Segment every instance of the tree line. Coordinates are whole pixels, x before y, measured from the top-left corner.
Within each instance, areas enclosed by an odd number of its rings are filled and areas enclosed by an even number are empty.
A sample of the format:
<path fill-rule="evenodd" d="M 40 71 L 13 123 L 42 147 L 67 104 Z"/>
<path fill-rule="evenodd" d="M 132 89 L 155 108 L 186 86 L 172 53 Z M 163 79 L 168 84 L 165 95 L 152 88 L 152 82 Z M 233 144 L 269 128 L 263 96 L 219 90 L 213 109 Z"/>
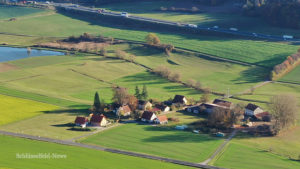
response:
<path fill-rule="evenodd" d="M 300 49 L 298 49 L 297 53 L 293 54 L 290 56 L 288 56 L 286 60 L 279 64 L 275 66 L 274 67 L 271 73 L 270 78 L 271 80 L 275 80 L 281 77 L 292 70 L 297 66 L 300 64 Z"/>

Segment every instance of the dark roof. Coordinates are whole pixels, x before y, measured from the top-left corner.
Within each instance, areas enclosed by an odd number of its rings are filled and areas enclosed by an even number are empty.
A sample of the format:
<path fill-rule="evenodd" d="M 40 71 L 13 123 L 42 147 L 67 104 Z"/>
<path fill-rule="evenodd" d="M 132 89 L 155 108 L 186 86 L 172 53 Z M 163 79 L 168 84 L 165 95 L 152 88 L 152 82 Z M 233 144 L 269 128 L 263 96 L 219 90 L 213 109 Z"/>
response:
<path fill-rule="evenodd" d="M 150 120 L 151 120 L 151 116 L 152 117 L 154 113 L 149 111 L 144 111 L 144 113 L 143 113 L 141 118 L 143 119 Z"/>
<path fill-rule="evenodd" d="M 254 111 L 260 106 L 254 105 L 256 104 L 249 103 L 245 108 L 252 111 Z"/>
<path fill-rule="evenodd" d="M 183 99 L 186 97 L 182 95 L 176 95 L 173 100 L 172 102 L 175 103 L 184 103 Z"/>
<path fill-rule="evenodd" d="M 138 103 L 140 105 L 144 105 L 148 103 L 150 101 L 139 100 Z"/>
<path fill-rule="evenodd" d="M 155 107 L 163 111 L 164 109 L 165 111 L 166 107 L 169 107 L 164 105 L 158 104 L 156 105 L 155 106 Z"/>
<path fill-rule="evenodd" d="M 106 118 L 103 114 L 99 115 L 100 114 L 96 114 L 92 115 L 92 116 L 90 120 L 91 123 L 101 123 L 102 119 L 105 118 Z"/>
<path fill-rule="evenodd" d="M 218 99 L 215 99 L 213 103 L 214 104 L 221 105 L 219 106 L 224 106 L 230 108 L 232 103 L 232 102 L 227 101 Z"/>
<path fill-rule="evenodd" d="M 76 124 L 86 124 L 84 123 L 88 122 L 88 118 L 84 117 L 82 117 L 78 116 L 77 118 L 76 116 L 75 123 Z"/>
<path fill-rule="evenodd" d="M 196 105 L 198 106 L 193 106 L 185 108 L 187 109 L 191 109 L 192 111 L 196 110 L 200 110 L 200 106 Z"/>

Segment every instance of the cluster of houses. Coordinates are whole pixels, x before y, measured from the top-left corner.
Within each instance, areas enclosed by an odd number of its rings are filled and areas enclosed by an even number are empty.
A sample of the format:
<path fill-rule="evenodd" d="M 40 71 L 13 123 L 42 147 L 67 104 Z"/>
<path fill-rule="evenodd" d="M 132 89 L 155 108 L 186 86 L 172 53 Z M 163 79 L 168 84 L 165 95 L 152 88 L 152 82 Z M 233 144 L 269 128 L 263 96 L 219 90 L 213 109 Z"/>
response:
<path fill-rule="evenodd" d="M 77 116 L 75 120 L 75 125 L 84 128 L 88 126 L 101 127 L 106 126 L 108 123 L 108 121 L 106 117 L 102 114 L 95 114 L 91 113 L 89 117 Z"/>
<path fill-rule="evenodd" d="M 203 103 L 199 105 L 189 106 L 185 109 L 188 112 L 197 113 L 195 114 L 204 113 L 208 113 L 206 114 L 212 113 L 214 109 L 219 108 L 217 109 L 231 110 L 234 108 L 234 104 L 231 102 L 219 99 L 215 99 L 212 103 Z M 271 118 L 269 113 L 264 111 L 263 109 L 256 105 L 251 103 L 249 103 L 245 108 L 244 115 L 244 119 L 248 119 L 250 118 L 256 120 L 266 121 L 270 121 Z"/>
<path fill-rule="evenodd" d="M 174 104 L 183 106 L 187 112 L 198 114 L 202 113 L 206 113 L 208 114 L 213 112 L 215 108 L 227 110 L 231 110 L 234 108 L 234 104 L 231 102 L 219 99 L 215 99 L 212 103 L 205 103 L 194 105 L 188 105 L 187 97 L 180 95 L 176 95 L 172 101 L 168 103 L 162 104 L 158 104 L 154 105 L 149 101 L 139 100 L 137 107 L 139 111 L 142 111 L 141 120 L 143 122 L 161 124 L 168 124 L 168 119 L 166 115 L 159 115 L 158 111 L 159 112 L 166 112 L 170 111 L 170 107 L 168 105 Z M 76 117 L 75 122 L 76 126 L 86 127 L 87 125 L 92 126 L 106 126 L 108 123 L 107 118 L 102 114 L 90 114 L 90 117 Z M 257 105 L 250 103 L 245 107 L 244 119 L 248 119 L 248 118 L 265 121 L 270 121 L 271 118 L 268 112 L 262 111 L 264 110 Z M 132 111 L 129 105 L 121 105 L 116 107 L 113 112 L 118 116 L 122 116 L 126 117 L 131 115 Z"/>

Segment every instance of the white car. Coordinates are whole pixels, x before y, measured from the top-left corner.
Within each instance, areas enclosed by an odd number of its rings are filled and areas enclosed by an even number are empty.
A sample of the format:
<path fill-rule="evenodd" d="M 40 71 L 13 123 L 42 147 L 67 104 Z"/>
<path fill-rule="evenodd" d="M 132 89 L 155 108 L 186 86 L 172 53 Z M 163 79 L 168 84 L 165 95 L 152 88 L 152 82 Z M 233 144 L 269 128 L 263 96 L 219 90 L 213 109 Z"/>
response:
<path fill-rule="evenodd" d="M 123 12 L 122 11 L 121 16 L 125 17 L 129 17 L 129 14 L 127 12 Z"/>
<path fill-rule="evenodd" d="M 257 34 L 255 33 L 251 33 L 255 36 L 257 36 Z"/>
<path fill-rule="evenodd" d="M 219 27 L 220 26 L 215 26 L 212 28 L 218 29 Z"/>
<path fill-rule="evenodd" d="M 188 24 L 188 27 L 195 28 L 199 27 L 198 26 L 194 24 Z"/>
<path fill-rule="evenodd" d="M 50 4 L 50 2 L 48 1 L 44 2 L 47 4 Z"/>

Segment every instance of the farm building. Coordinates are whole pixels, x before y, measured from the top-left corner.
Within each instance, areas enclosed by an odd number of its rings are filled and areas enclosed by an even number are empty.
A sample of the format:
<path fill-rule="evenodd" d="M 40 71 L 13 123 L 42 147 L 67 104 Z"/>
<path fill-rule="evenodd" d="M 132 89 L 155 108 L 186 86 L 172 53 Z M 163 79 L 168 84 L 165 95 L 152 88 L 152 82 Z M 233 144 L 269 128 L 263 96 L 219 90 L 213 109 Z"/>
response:
<path fill-rule="evenodd" d="M 265 112 L 260 108 L 260 107 L 254 104 L 250 103 L 245 107 L 245 115 L 248 116 L 253 116 L 257 114 Z"/>
<path fill-rule="evenodd" d="M 173 100 L 172 103 L 175 104 L 185 104 L 183 105 L 187 104 L 187 100 L 185 96 L 181 95 L 176 95 Z"/>
<path fill-rule="evenodd" d="M 212 113 L 214 109 L 218 108 L 221 109 L 219 108 L 226 110 L 230 109 L 229 108 L 224 106 L 216 105 L 218 104 L 212 104 L 204 103 L 199 106 L 200 107 L 199 111 L 200 109 L 200 113 L 202 111 L 206 113 Z"/>
<path fill-rule="evenodd" d="M 227 101 L 218 99 L 216 99 L 213 101 L 213 105 L 214 104 L 221 106 L 228 107 L 226 108 L 232 109 L 233 107 L 234 106 L 232 102 Z"/>
<path fill-rule="evenodd" d="M 163 115 L 159 116 L 154 120 L 155 123 L 160 124 L 167 124 L 168 123 L 168 119 L 167 116 Z"/>
<path fill-rule="evenodd" d="M 88 123 L 88 118 L 87 117 L 83 117 L 77 116 L 75 120 L 75 125 L 78 126 L 82 126 L 80 127 L 85 128 Z"/>
<path fill-rule="evenodd" d="M 271 116 L 269 112 L 261 112 L 263 113 L 259 113 L 254 115 L 257 120 L 259 120 L 267 122 L 271 121 Z"/>
<path fill-rule="evenodd" d="M 170 107 L 169 106 L 157 104 L 156 106 L 155 104 L 155 108 L 159 109 L 161 112 L 166 112 L 170 111 Z"/>
<path fill-rule="evenodd" d="M 152 123 L 157 117 L 154 112 L 148 111 L 144 111 L 143 115 L 142 113 L 141 121 L 146 122 Z"/>
<path fill-rule="evenodd" d="M 119 115 L 126 116 L 130 116 L 131 112 L 131 110 L 129 106 L 128 105 L 124 105 L 119 107 L 115 110 L 116 115 L 119 116 Z"/>
<path fill-rule="evenodd" d="M 149 101 L 139 100 L 138 103 L 138 109 L 143 110 L 150 110 L 152 107 L 152 103 Z"/>
<path fill-rule="evenodd" d="M 93 114 L 90 120 L 90 124 L 93 126 L 106 126 L 108 122 L 106 117 L 102 114 L 101 115 L 99 114 Z"/>

